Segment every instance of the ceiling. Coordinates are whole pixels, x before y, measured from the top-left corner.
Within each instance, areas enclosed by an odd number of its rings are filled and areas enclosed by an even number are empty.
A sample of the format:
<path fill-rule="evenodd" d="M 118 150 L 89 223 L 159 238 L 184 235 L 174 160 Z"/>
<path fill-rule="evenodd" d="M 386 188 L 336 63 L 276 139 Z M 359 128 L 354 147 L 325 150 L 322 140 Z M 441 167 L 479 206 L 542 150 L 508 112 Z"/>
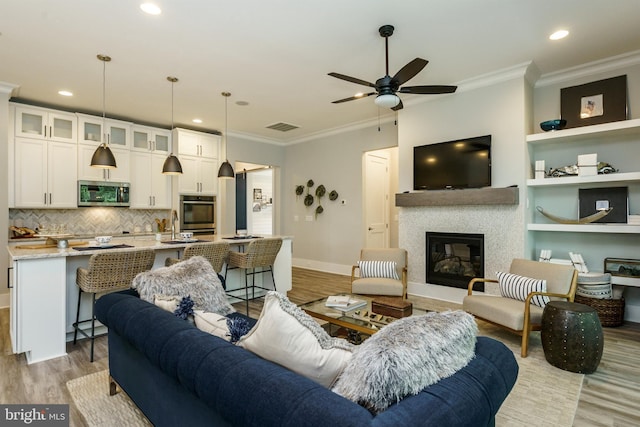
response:
<path fill-rule="evenodd" d="M 293 0 L 255 0 L 233 1 L 207 0 L 153 0 L 163 10 L 159 16 L 146 15 L 138 8 L 142 0 L 0 0 L 0 81 L 20 86 L 12 96 L 65 109 L 102 114 L 102 63 L 95 56 L 102 53 L 113 58 L 106 66 L 106 115 L 171 127 L 171 84 L 165 78 L 173 75 L 180 79 L 174 86 L 174 124 L 208 131 L 225 129 L 225 99 L 220 93 L 228 90 L 228 132 L 284 143 L 300 140 L 322 132 L 395 114 L 375 106 L 373 97 L 333 105 L 331 101 L 348 97 L 366 88 L 328 76 L 327 72 L 336 72 L 373 82 L 384 75 L 384 42 L 377 30 L 383 24 L 395 25 L 395 33 L 389 40 L 391 75 L 417 56 L 431 61 L 427 67 L 410 81 L 410 85 L 451 84 L 533 60 L 543 74 L 639 49 L 640 31 L 637 21 L 640 11 L 639 0 L 481 0 L 324 0 L 320 2 Z M 553 42 L 546 37 L 560 27 L 570 31 L 568 38 Z M 300 127 L 287 132 L 268 129 L 269 125 L 282 122 Z M 426 95 L 400 95 L 406 104 Z M 63 88 L 74 93 L 74 97 L 62 97 L 56 93 Z M 201 126 L 192 123 L 193 117 L 203 119 Z"/>

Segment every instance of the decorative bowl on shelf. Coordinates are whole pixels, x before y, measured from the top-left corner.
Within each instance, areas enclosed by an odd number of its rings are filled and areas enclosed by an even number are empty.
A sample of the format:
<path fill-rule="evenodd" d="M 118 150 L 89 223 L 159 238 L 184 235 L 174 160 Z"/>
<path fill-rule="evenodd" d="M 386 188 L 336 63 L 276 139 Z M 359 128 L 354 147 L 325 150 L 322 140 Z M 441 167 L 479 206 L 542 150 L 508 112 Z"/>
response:
<path fill-rule="evenodd" d="M 541 122 L 540 125 L 541 129 L 546 132 L 547 131 L 551 131 L 563 129 L 566 125 L 567 123 L 565 119 L 552 119 L 554 120 L 549 120 Z"/>
<path fill-rule="evenodd" d="M 109 244 L 112 238 L 112 236 L 96 236 L 95 238 L 96 242 L 100 245 L 104 245 Z"/>

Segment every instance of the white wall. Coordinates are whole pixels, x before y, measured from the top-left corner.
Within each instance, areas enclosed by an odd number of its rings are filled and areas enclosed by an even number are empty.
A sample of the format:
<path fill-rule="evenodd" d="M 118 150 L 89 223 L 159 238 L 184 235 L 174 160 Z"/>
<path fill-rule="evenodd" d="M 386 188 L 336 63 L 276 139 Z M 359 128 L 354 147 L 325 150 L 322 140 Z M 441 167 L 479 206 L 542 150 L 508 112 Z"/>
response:
<path fill-rule="evenodd" d="M 8 197 L 8 191 L 9 183 L 8 174 L 10 170 L 8 162 L 9 156 L 8 140 L 9 138 L 9 106 L 8 101 L 14 86 L 5 84 L 0 81 L 0 170 L 4 172 L 0 174 L 0 213 L 0 230 L 4 230 L 8 234 L 9 220 Z M 4 274 L 9 266 L 9 258 L 5 244 L 0 249 L 0 282 L 0 307 L 5 307 L 9 305 L 9 293 L 6 274 Z"/>
<path fill-rule="evenodd" d="M 375 125 L 292 145 L 286 148 L 286 169 L 283 175 L 284 200 L 283 213 L 284 234 L 294 235 L 294 265 L 345 274 L 350 274 L 350 266 L 357 261 L 364 239 L 362 196 L 362 157 L 364 152 L 397 145 L 397 129 L 393 122 L 381 123 L 380 132 Z M 316 218 L 314 214 L 317 202 L 310 208 L 304 206 L 302 197 L 295 197 L 295 185 L 304 184 L 310 179 L 314 180 L 315 185 L 312 191 L 320 184 L 324 185 L 328 191 L 335 190 L 339 193 L 338 201 L 330 201 L 326 195 L 322 201 L 324 212 Z M 346 200 L 345 206 L 340 204 L 340 200 Z M 305 217 L 311 217 L 312 221 L 305 221 Z"/>
<path fill-rule="evenodd" d="M 520 76 L 500 83 L 433 99 L 404 109 L 399 115 L 399 191 L 411 191 L 413 187 L 413 147 L 421 145 L 488 134 L 492 134 L 492 187 L 503 187 L 519 185 L 521 197 L 524 191 L 526 154 L 524 137 L 528 124 L 526 114 L 528 102 L 529 86 L 524 77 Z M 508 269 L 511 259 L 524 256 L 524 205 L 522 201 L 516 206 L 465 206 L 400 208 L 399 244 L 409 251 L 409 292 L 460 302 L 465 292 L 451 288 L 425 284 L 425 231 L 479 233 L 485 234 L 485 271 L 487 276 L 494 276 L 497 270 Z"/>

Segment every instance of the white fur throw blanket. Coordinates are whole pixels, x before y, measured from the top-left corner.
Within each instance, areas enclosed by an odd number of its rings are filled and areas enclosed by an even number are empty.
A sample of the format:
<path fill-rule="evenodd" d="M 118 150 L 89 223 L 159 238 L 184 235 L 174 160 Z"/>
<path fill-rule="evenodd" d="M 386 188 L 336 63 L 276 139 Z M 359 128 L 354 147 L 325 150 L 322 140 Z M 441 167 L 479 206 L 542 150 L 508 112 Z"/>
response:
<path fill-rule="evenodd" d="M 131 287 L 137 290 L 143 300 L 154 303 L 156 296 L 170 296 L 183 297 L 190 296 L 194 303 L 194 309 L 216 313 L 224 316 L 236 310 L 228 303 L 226 295 L 219 278 L 209 262 L 203 257 L 195 256 L 167 267 L 163 267 L 138 274 L 132 282 Z"/>

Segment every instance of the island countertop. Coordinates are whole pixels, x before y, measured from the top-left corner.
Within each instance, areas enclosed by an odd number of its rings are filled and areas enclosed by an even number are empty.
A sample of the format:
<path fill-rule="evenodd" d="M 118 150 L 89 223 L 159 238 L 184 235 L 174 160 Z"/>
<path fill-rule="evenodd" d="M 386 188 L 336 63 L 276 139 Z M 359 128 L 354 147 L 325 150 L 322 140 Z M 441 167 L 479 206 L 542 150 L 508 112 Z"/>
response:
<path fill-rule="evenodd" d="M 274 237 L 290 240 L 292 236 L 272 236 L 262 235 L 243 238 L 232 236 L 207 235 L 202 237 L 198 236 L 193 237 L 198 241 L 182 241 L 178 239 L 173 240 L 168 236 L 163 236 L 163 240 L 157 241 L 151 236 L 137 237 L 133 238 L 129 237 L 114 237 L 110 243 L 114 245 L 125 245 L 130 246 L 125 248 L 110 247 L 90 249 L 92 239 L 80 239 L 68 238 L 70 244 L 82 242 L 87 244 L 77 247 L 86 249 L 77 250 L 72 247 L 62 249 L 55 247 L 46 247 L 43 241 L 42 248 L 32 249 L 21 248 L 21 246 L 37 246 L 39 243 L 22 241 L 16 242 L 7 246 L 8 253 L 12 261 L 29 259 L 86 256 L 105 251 L 133 251 L 143 249 L 151 249 L 158 250 L 183 248 L 191 244 L 201 242 L 207 242 L 226 241 L 233 245 L 242 245 L 248 243 L 255 238 Z"/>

